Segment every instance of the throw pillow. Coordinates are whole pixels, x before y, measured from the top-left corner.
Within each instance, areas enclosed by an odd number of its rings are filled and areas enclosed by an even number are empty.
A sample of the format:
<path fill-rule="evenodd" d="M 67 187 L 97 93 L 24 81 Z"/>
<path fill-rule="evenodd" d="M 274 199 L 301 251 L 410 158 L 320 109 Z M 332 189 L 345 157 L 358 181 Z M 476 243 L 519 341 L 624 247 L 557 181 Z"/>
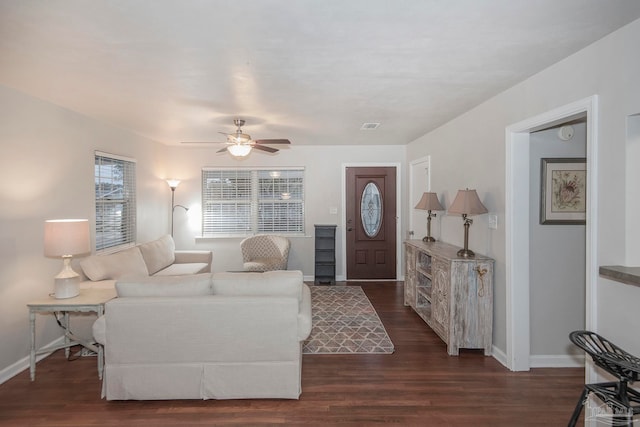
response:
<path fill-rule="evenodd" d="M 166 235 L 156 240 L 138 246 L 148 270 L 150 276 L 161 270 L 174 263 L 175 259 L 175 244 L 173 239 L 170 235 Z"/>
<path fill-rule="evenodd" d="M 88 278 L 93 281 L 97 281 L 111 279 L 118 279 L 126 277 L 144 277 L 149 275 L 147 268 L 141 253 L 137 246 L 122 251 L 106 255 L 96 255 L 90 256 L 82 260 L 80 264 L 83 271 Z"/>

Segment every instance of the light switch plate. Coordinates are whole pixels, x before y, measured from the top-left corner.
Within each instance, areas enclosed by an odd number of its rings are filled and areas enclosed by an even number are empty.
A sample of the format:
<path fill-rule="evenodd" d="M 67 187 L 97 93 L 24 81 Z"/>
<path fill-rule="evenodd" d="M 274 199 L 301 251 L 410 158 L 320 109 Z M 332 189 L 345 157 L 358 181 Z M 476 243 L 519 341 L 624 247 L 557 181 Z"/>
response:
<path fill-rule="evenodd" d="M 329 213 L 333 215 L 336 215 L 337 213 L 337 207 L 330 207 L 329 209 Z"/>
<path fill-rule="evenodd" d="M 497 215 L 493 214 L 489 214 L 491 215 L 488 215 L 488 228 L 491 229 L 497 229 L 498 221 Z"/>

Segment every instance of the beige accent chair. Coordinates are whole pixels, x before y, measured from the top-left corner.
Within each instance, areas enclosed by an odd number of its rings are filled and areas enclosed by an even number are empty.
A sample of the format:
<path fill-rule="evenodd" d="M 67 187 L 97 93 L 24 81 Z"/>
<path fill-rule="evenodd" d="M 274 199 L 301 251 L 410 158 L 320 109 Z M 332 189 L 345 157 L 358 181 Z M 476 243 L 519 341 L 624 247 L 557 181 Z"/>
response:
<path fill-rule="evenodd" d="M 273 235 L 255 235 L 245 239 L 240 243 L 243 259 L 243 267 L 245 271 L 262 271 L 285 270 L 287 269 L 288 256 L 290 248 L 290 243 L 289 239 L 283 236 Z"/>

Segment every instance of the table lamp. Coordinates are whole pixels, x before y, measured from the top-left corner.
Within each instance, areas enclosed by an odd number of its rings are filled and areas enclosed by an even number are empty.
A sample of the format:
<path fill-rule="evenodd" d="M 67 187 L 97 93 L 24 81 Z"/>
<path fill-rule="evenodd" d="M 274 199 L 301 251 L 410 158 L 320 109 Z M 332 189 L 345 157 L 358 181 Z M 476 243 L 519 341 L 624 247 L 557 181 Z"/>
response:
<path fill-rule="evenodd" d="M 438 210 L 444 210 L 444 207 L 441 205 L 435 192 L 424 192 L 419 202 L 415 207 L 415 209 L 426 210 L 427 212 L 427 235 L 423 238 L 423 242 L 432 242 L 436 241 L 435 238 L 431 237 L 431 218 L 437 215 L 431 211 Z"/>
<path fill-rule="evenodd" d="M 61 299 L 74 297 L 79 294 L 79 284 L 80 278 L 79 274 L 74 271 L 70 265 L 72 257 L 79 254 L 91 252 L 89 222 L 87 219 L 64 219 L 62 220 L 49 220 L 45 221 L 44 237 L 44 254 L 48 257 L 62 257 L 63 261 L 63 268 L 54 279 L 55 285 L 55 298 Z"/>
<path fill-rule="evenodd" d="M 449 208 L 448 213 L 453 214 L 461 214 L 464 222 L 464 248 L 457 252 L 457 256 L 468 258 L 475 256 L 474 252 L 468 249 L 468 236 L 469 228 L 473 221 L 468 216 L 476 215 L 489 212 L 480 200 L 475 190 L 469 190 L 468 188 L 464 190 L 459 190 L 453 202 Z"/>

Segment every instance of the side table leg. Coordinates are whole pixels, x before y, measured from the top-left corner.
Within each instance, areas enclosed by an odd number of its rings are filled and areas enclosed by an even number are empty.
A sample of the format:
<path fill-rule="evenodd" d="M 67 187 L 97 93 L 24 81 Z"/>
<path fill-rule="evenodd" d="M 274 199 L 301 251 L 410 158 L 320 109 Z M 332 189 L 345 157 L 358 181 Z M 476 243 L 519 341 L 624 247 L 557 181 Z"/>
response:
<path fill-rule="evenodd" d="M 35 330 L 35 321 L 36 315 L 34 311 L 30 310 L 29 314 L 30 330 L 30 377 L 31 381 L 35 381 L 36 359 L 36 353 Z"/>
<path fill-rule="evenodd" d="M 69 314 L 70 313 L 65 311 L 63 315 L 63 321 L 65 336 L 64 334 L 65 350 L 65 358 L 69 360 L 70 352 L 70 344 L 69 329 L 69 325 L 70 319 Z"/>

